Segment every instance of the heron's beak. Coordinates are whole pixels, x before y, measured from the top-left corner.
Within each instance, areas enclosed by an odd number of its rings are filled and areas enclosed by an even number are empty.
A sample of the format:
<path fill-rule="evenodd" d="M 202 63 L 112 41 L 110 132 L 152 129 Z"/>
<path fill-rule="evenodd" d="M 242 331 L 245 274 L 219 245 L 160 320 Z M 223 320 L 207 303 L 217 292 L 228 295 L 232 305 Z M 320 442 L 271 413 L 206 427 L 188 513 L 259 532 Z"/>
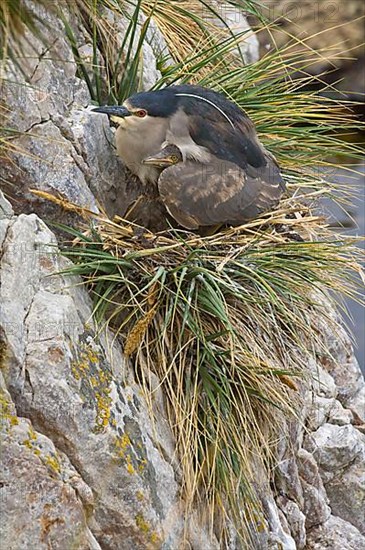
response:
<path fill-rule="evenodd" d="M 92 109 L 93 113 L 94 112 L 106 114 L 111 117 L 122 118 L 128 117 L 132 114 L 126 107 L 122 106 L 103 106 Z"/>
<path fill-rule="evenodd" d="M 152 165 L 161 168 L 165 168 L 173 165 L 176 164 L 170 157 L 160 157 L 157 155 L 155 156 L 146 157 L 146 158 L 142 160 L 142 164 L 147 165 Z"/>

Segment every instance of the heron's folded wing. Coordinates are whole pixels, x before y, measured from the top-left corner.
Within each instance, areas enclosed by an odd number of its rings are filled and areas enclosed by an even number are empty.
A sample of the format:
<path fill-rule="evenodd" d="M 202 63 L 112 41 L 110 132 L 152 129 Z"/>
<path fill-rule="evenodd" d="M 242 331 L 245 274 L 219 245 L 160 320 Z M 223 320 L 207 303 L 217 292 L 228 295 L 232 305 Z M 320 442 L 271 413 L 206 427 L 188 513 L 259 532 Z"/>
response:
<path fill-rule="evenodd" d="M 169 168 L 162 172 L 158 183 L 160 195 L 167 209 L 180 225 L 190 229 L 224 223 L 236 225 L 253 218 L 275 206 L 283 192 L 280 173 L 271 173 L 267 165 L 261 169 L 245 171 L 235 164 L 215 159 L 212 163 L 208 165 L 188 161 Z"/>

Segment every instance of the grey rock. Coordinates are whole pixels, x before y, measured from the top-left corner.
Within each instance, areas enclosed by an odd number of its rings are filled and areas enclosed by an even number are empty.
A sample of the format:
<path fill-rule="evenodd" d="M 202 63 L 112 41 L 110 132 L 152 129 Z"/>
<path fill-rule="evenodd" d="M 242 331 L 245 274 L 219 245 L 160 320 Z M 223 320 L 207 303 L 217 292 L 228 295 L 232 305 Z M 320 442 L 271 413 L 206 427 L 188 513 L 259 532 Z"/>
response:
<path fill-rule="evenodd" d="M 0 189 L 0 249 L 1 249 L 7 233 L 9 226 L 9 219 L 13 216 L 13 211 L 10 203 L 5 197 Z"/>
<path fill-rule="evenodd" d="M 273 550 L 280 547 L 283 550 L 296 550 L 296 544 L 291 534 L 285 531 L 280 521 L 279 511 L 272 495 L 268 494 L 262 498 L 265 513 L 269 527 L 269 534 L 267 544 L 268 550 Z"/>
<path fill-rule="evenodd" d="M 316 431 L 319 427 L 328 422 L 328 423 L 340 425 L 346 425 L 352 423 L 353 419 L 353 414 L 350 409 L 345 409 L 338 400 L 331 398 L 320 397 L 311 392 L 307 392 L 307 406 L 308 412 L 306 420 L 307 428 L 311 431 Z"/>
<path fill-rule="evenodd" d="M 216 26 L 224 29 L 228 27 L 233 35 L 237 36 L 241 36 L 239 45 L 235 52 L 242 60 L 246 64 L 253 63 L 259 59 L 259 43 L 256 34 L 252 32 L 243 9 L 226 1 L 209 0 L 209 3 L 216 12 L 218 17 L 206 8 L 202 14 L 203 18 L 212 22 Z"/>
<path fill-rule="evenodd" d="M 31 188 L 48 192 L 52 194 L 57 198 L 62 198 L 94 212 L 98 211 L 95 199 L 86 183 L 82 169 L 78 165 L 81 160 L 69 140 L 65 139 L 57 126 L 50 120 L 32 128 L 31 132 L 19 137 L 16 141 L 17 146 L 23 151 L 27 151 L 27 154 L 15 152 L 12 157 L 17 163 L 17 168 L 11 167 L 12 183 L 18 185 L 13 194 L 17 199 L 17 210 L 21 206 L 22 210 L 30 212 L 38 199 L 30 192 Z M 52 202 L 43 207 L 42 212 L 45 217 L 49 217 L 55 208 Z M 61 216 L 59 207 L 55 213 L 60 221 Z"/>
<path fill-rule="evenodd" d="M 339 426 L 330 424 L 325 424 L 305 439 L 305 448 L 312 453 L 319 467 L 322 478 L 325 484 L 336 476 L 339 469 L 343 469 L 347 467 L 362 453 L 364 446 L 364 436 L 352 425 Z"/>
<path fill-rule="evenodd" d="M 304 480 L 302 480 L 302 484 L 304 500 L 304 506 L 303 510 L 306 520 L 306 527 L 307 529 L 325 522 L 329 517 L 331 513 L 331 509 L 328 505 L 328 500 L 326 496 L 324 496 L 321 485 L 317 487 L 308 483 Z"/>
<path fill-rule="evenodd" d="M 334 398 L 319 397 L 319 396 L 309 391 L 307 395 L 308 405 L 308 413 L 306 421 L 307 426 L 310 431 L 314 431 L 327 422 L 336 401 Z"/>
<path fill-rule="evenodd" d="M 92 491 L 85 483 L 64 454 L 57 450 L 51 440 L 35 430 L 29 420 L 17 416 L 16 410 L 0 372 L 0 390 L 2 409 L 1 431 L 2 467 L 1 481 L 2 487 L 0 531 L 1 543 L 4 548 L 20 550 L 36 547 L 41 550 L 51 548 L 58 550 L 75 547 L 81 550 L 102 550 L 88 527 L 86 512 L 80 494 L 91 508 L 94 504 Z"/>
<path fill-rule="evenodd" d="M 297 452 L 297 458 L 298 472 L 301 478 L 307 482 L 307 483 L 312 484 L 318 487 L 321 485 L 322 489 L 324 490 L 317 463 L 312 454 L 303 448 Z"/>
<path fill-rule="evenodd" d="M 312 392 L 319 397 L 325 398 L 329 399 L 337 397 L 338 390 L 334 379 L 328 371 L 324 368 L 317 362 L 312 359 L 308 358 L 308 366 L 310 367 L 312 374 Z"/>
<path fill-rule="evenodd" d="M 349 398 L 346 401 L 346 407 L 353 413 L 354 419 L 354 424 L 365 424 L 365 385 L 359 384 L 359 390 Z"/>
<path fill-rule="evenodd" d="M 306 439 L 306 446 L 312 453 L 318 465 L 318 471 L 325 488 L 332 511 L 335 515 L 350 522 L 362 532 L 365 532 L 365 519 L 364 515 L 365 503 L 365 437 L 353 425 L 346 425 L 342 426 L 325 424 Z"/>
<path fill-rule="evenodd" d="M 345 408 L 348 402 L 365 386 L 365 382 L 358 363 L 353 352 L 353 347 L 349 336 L 339 322 L 338 314 L 334 310 L 329 301 L 323 300 L 328 310 L 328 318 L 325 320 L 320 318 L 316 319 L 317 330 L 323 335 L 326 349 L 318 349 L 317 353 L 322 366 L 332 377 L 335 382 L 338 394 L 337 398 Z M 364 413 L 364 408 L 360 408 Z"/>
<path fill-rule="evenodd" d="M 278 497 L 276 500 L 277 503 L 284 515 L 289 527 L 291 535 L 294 539 L 298 550 L 302 550 L 306 545 L 306 535 L 305 516 L 300 509 L 296 503 L 291 500 L 284 497 Z M 283 524 L 283 521 L 280 522 Z"/>
<path fill-rule="evenodd" d="M 136 183 L 133 189 L 131 181 L 127 189 L 127 175 L 123 164 L 116 154 L 113 146 L 114 142 L 114 134 L 109 126 L 108 117 L 93 113 L 88 110 L 75 111 L 70 114 L 68 129 L 71 139 L 83 160 L 83 170 L 91 190 L 111 219 L 115 214 L 123 216 L 131 202 L 141 190 L 141 186 Z"/>
<path fill-rule="evenodd" d="M 323 524 L 310 530 L 307 536 L 307 550 L 360 550 L 365 548 L 365 538 L 354 526 L 338 517 L 331 515 L 329 519 Z"/>
<path fill-rule="evenodd" d="M 7 234 L 1 264 L 1 303 L 0 320 L 2 339 L 7 351 L 3 370 L 6 382 L 19 413 L 31 421 L 35 431 L 50 439 L 58 452 L 65 454 L 95 496 L 85 524 L 86 511 L 80 507 L 80 519 L 74 522 L 82 532 L 88 525 L 101 547 L 116 548 L 144 548 L 152 541 L 164 540 L 170 547 L 177 548 L 183 525 L 174 470 L 160 453 L 169 443 L 159 441 L 158 431 L 153 428 L 146 406 L 118 347 L 113 347 L 109 358 L 103 350 L 109 348 L 106 342 L 102 345 L 90 323 L 91 305 L 83 288 L 70 286 L 71 281 L 58 276 L 47 277 L 68 264 L 55 253 L 54 237 L 41 220 L 34 215 L 21 215 L 12 224 Z M 74 536 L 68 522 L 60 522 L 57 537 L 64 548 L 72 546 L 67 537 Z M 38 531 L 30 531 L 27 536 L 28 547 L 38 547 Z M 12 510 L 10 492 L 4 500 Z M 20 531 L 18 542 L 20 548 L 22 535 Z M 12 474 L 21 478 L 21 472 Z M 59 511 L 55 506 L 54 517 Z"/>
<path fill-rule="evenodd" d="M 303 505 L 303 493 L 298 471 L 298 467 L 297 462 L 294 457 L 284 459 L 279 462 L 275 471 L 275 478 L 277 490 L 288 498 L 298 503 L 301 508 Z"/>
<path fill-rule="evenodd" d="M 304 505 L 302 510 L 305 515 L 307 528 L 320 524 L 327 520 L 331 512 L 328 499 L 320 474 L 318 466 L 312 454 L 304 449 L 300 449 L 297 454 L 298 466 L 298 471 L 300 476 L 303 493 Z"/>
<path fill-rule="evenodd" d="M 365 451 L 348 467 L 337 473 L 325 486 L 331 508 L 333 514 L 347 521 L 357 527 L 362 534 L 365 535 Z"/>
<path fill-rule="evenodd" d="M 340 425 L 340 426 L 349 424 L 353 422 L 354 416 L 351 410 L 343 407 L 339 401 L 335 400 L 331 409 L 329 413 L 328 422 L 332 424 Z"/>
<path fill-rule="evenodd" d="M 20 69 L 11 64 L 7 66 L 4 80 L 2 80 L 2 92 L 9 114 L 6 122 L 13 130 L 12 151 L 1 165 L 0 171 L 2 186 L 12 203 L 16 213 L 29 213 L 34 211 L 42 215 L 45 219 L 76 225 L 76 217 L 55 204 L 34 195 L 29 190 L 33 188 L 50 193 L 56 197 L 66 200 L 96 212 L 97 206 L 81 168 L 82 160 L 73 146 L 62 133 L 56 122 L 65 118 L 72 109 L 86 106 L 91 100 L 85 83 L 76 76 L 77 68 L 70 46 L 65 39 L 62 25 L 54 10 L 44 10 L 40 4 L 28 3 L 28 7 L 35 11 L 47 21 L 48 26 L 43 29 L 43 33 L 50 43 L 48 50 L 43 42 L 27 34 L 22 42 L 25 59 L 23 68 L 29 76 L 27 79 Z"/>
<path fill-rule="evenodd" d="M 2 97 L 9 111 L 6 122 L 15 132 L 12 142 L 12 151 L 1 164 L 0 173 L 3 188 L 18 214 L 35 212 L 47 220 L 74 226 L 80 223 L 80 217 L 62 204 L 58 204 L 31 193 L 31 188 L 49 193 L 57 199 L 68 201 L 96 213 L 98 209 L 96 198 L 109 215 L 124 214 L 128 205 L 142 190 L 132 182 L 131 189 L 126 190 L 126 179 L 123 166 L 114 153 L 112 132 L 103 117 L 93 116 L 84 109 L 90 104 L 90 95 L 85 82 L 77 76 L 77 66 L 70 46 L 65 38 L 62 23 L 50 5 L 50 10 L 31 4 L 31 9 L 44 18 L 48 26 L 44 33 L 51 45 L 46 52 L 43 42 L 27 35 L 22 46 L 28 59 L 23 68 L 30 77 L 26 78 L 19 68 L 9 62 L 6 68 L 5 77 L 1 82 Z M 70 13 L 64 13 L 74 27 L 75 37 L 82 41 L 82 33 Z M 156 61 L 149 58 L 145 64 L 152 85 L 158 76 L 150 73 Z M 150 42 L 156 42 L 160 32 L 156 27 Z M 85 42 L 83 52 L 85 56 L 90 55 L 90 45 Z M 146 42 L 146 55 L 151 56 L 151 46 Z M 158 41 L 161 48 L 162 36 Z"/>
<path fill-rule="evenodd" d="M 6 198 L 0 189 L 0 220 L 7 219 L 11 218 L 13 215 L 13 210 L 11 204 Z"/>

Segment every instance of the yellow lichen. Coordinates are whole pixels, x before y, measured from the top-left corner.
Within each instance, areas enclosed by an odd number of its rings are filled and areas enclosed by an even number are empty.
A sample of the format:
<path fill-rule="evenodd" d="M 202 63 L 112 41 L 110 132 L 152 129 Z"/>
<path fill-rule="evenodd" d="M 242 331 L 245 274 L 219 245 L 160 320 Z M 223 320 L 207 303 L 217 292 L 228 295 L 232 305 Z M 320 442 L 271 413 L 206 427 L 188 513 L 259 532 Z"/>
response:
<path fill-rule="evenodd" d="M 139 462 L 138 468 L 140 472 L 143 472 L 147 464 L 147 460 L 145 459 L 141 459 Z"/>
<path fill-rule="evenodd" d="M 96 387 L 98 385 L 98 381 L 96 377 L 93 376 L 89 378 L 90 382 L 90 383 L 92 387 Z"/>
<path fill-rule="evenodd" d="M 132 446 L 129 434 L 125 433 L 121 436 L 117 436 L 114 441 L 115 449 L 116 447 L 117 457 L 125 461 L 126 468 L 129 474 L 133 474 L 137 473 L 133 465 Z"/>
<path fill-rule="evenodd" d="M 6 343 L 1 341 L 0 344 L 0 368 L 2 368 L 5 366 L 7 355 L 8 352 Z"/>
<path fill-rule="evenodd" d="M 10 426 L 18 425 L 19 421 L 16 415 L 12 412 L 11 405 L 4 392 L 0 390 L 0 412 L 1 426 L 5 428 L 7 421 Z"/>
<path fill-rule="evenodd" d="M 149 533 L 151 529 L 149 524 L 148 523 L 144 518 L 142 514 L 137 514 L 135 518 L 135 521 L 137 526 L 143 533 L 147 534 Z"/>
<path fill-rule="evenodd" d="M 58 474 L 61 472 L 61 467 L 58 458 L 54 455 L 49 454 L 42 457 L 42 459 L 45 464 Z"/>
<path fill-rule="evenodd" d="M 129 474 L 134 474 L 136 473 L 134 468 L 131 462 L 127 461 L 127 465 L 126 468 Z"/>
<path fill-rule="evenodd" d="M 157 548 L 161 546 L 161 539 L 158 534 L 154 531 L 151 532 L 151 528 L 149 524 L 144 518 L 142 514 L 140 513 L 135 517 L 135 521 L 137 526 L 145 535 L 149 535 L 149 541 L 153 548 Z M 150 545 L 148 545 L 148 548 L 150 548 Z"/>
<path fill-rule="evenodd" d="M 141 502 L 145 500 L 145 497 L 142 491 L 138 490 L 140 491 L 137 491 L 136 496 L 137 500 L 139 500 Z"/>
<path fill-rule="evenodd" d="M 104 429 L 108 426 L 111 413 L 110 408 L 111 403 L 111 399 L 109 395 L 110 389 L 106 389 L 104 395 L 96 391 L 95 395 L 97 406 L 97 414 L 95 424 L 96 424 L 96 428 L 100 429 Z"/>
<path fill-rule="evenodd" d="M 155 546 L 160 546 L 161 540 L 161 539 L 157 533 L 156 532 L 152 532 L 150 538 L 151 543 Z"/>
<path fill-rule="evenodd" d="M 32 426 L 29 426 L 28 431 L 28 435 L 30 440 L 35 441 L 37 440 L 37 436 L 35 431 L 34 430 Z"/>
<path fill-rule="evenodd" d="M 71 365 L 71 371 L 75 379 L 83 382 L 82 387 L 82 396 L 86 399 L 91 400 L 94 404 L 96 409 L 95 430 L 98 432 L 103 431 L 110 425 L 112 400 L 110 396 L 110 384 L 112 380 L 112 375 L 107 369 L 103 370 L 103 364 L 99 356 L 92 343 L 85 342 L 81 342 L 77 348 L 77 360 L 73 361 Z"/>

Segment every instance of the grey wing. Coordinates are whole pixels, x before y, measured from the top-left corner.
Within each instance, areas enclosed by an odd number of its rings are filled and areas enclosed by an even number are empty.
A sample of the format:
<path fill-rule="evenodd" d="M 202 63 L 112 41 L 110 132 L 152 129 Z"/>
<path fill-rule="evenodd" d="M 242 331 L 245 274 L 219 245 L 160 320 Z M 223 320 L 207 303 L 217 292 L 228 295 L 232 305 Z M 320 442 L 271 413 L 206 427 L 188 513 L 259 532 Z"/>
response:
<path fill-rule="evenodd" d="M 273 208 L 277 203 L 283 191 L 281 175 L 278 169 L 274 170 L 270 162 L 260 169 L 243 170 L 233 163 L 216 159 L 208 165 L 192 161 L 188 161 L 169 168 L 163 171 L 158 182 L 160 196 L 168 211 L 179 224 L 188 229 L 195 229 L 200 226 L 207 226 L 225 223 L 235 225 L 256 217 L 260 214 Z"/>

